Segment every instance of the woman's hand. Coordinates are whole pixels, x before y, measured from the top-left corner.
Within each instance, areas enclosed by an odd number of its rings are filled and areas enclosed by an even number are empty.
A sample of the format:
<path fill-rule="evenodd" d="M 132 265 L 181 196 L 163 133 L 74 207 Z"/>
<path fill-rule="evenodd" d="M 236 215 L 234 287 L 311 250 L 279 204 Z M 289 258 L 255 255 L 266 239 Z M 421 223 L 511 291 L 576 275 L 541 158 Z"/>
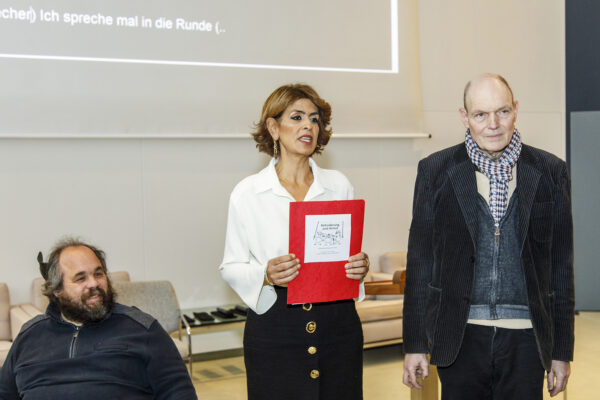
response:
<path fill-rule="evenodd" d="M 299 261 L 294 254 L 289 254 L 277 257 L 276 257 L 268 261 L 267 267 L 265 272 L 266 276 L 270 282 L 265 279 L 264 284 L 269 284 L 271 283 L 275 285 L 287 287 L 287 284 L 298 276 L 300 267 Z"/>
<path fill-rule="evenodd" d="M 367 274 L 369 270 L 370 264 L 367 253 L 362 252 L 357 254 L 350 257 L 347 264 L 345 266 L 346 272 L 346 276 L 351 279 L 358 280 L 362 280 Z"/>

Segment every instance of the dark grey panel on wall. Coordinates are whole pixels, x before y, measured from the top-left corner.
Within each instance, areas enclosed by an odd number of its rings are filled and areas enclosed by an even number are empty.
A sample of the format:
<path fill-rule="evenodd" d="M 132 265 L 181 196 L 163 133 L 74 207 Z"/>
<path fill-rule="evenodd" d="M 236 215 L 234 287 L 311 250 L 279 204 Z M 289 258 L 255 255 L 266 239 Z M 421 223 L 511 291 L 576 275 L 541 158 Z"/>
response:
<path fill-rule="evenodd" d="M 594 0 L 565 1 L 566 11 L 566 94 L 567 112 L 574 111 L 600 110 L 600 51 L 600 26 L 598 22 L 600 17 L 600 1 Z"/>
<path fill-rule="evenodd" d="M 598 265 L 600 259 L 598 251 L 600 239 L 600 156 L 600 111 L 571 112 L 571 156 L 572 202 L 574 225 L 576 310 L 600 310 L 600 269 Z"/>

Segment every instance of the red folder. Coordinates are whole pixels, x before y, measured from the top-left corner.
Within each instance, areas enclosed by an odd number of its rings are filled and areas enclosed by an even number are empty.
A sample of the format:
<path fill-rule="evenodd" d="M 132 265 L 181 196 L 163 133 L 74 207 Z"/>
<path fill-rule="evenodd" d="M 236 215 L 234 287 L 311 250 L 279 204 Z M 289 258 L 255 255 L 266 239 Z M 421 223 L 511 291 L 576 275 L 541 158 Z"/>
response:
<path fill-rule="evenodd" d="M 301 267 L 298 276 L 288 284 L 287 304 L 324 302 L 356 298 L 359 293 L 359 281 L 346 278 L 345 265 L 349 257 L 361 252 L 364 220 L 364 212 L 365 204 L 364 200 L 344 200 L 342 201 L 325 201 L 291 202 L 290 207 L 289 240 L 289 252 L 294 254 L 299 259 Z M 334 227 L 327 233 L 335 233 L 326 235 L 318 229 L 327 229 L 328 225 L 337 227 L 341 224 L 314 224 L 318 219 L 337 218 L 346 221 L 350 220 L 350 242 L 348 254 L 342 251 L 344 259 L 333 261 L 311 261 L 316 257 L 312 255 L 313 250 L 308 249 L 311 254 L 305 255 L 305 249 L 306 227 L 310 218 L 314 231 L 309 232 L 309 238 L 318 237 L 327 240 L 334 236 L 342 234 L 342 228 L 334 232 Z M 343 257 L 338 253 L 338 258 Z"/>

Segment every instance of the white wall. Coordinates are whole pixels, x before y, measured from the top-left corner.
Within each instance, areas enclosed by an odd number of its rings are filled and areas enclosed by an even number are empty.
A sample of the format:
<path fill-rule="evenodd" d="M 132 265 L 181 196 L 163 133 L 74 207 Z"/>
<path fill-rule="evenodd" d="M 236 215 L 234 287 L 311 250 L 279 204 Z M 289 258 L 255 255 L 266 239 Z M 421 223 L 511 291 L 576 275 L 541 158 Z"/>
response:
<path fill-rule="evenodd" d="M 488 0 L 461 0 L 457 1 L 419 0 L 419 20 L 420 64 L 425 130 L 433 134 L 434 138 L 425 145 L 425 153 L 439 149 L 463 139 L 464 129 L 457 116 L 457 110 L 462 104 L 462 93 L 465 83 L 475 75 L 485 72 L 493 72 L 502 74 L 511 85 L 516 99 L 520 102 L 517 126 L 525 143 L 548 150 L 565 159 L 565 109 L 564 2 L 557 0 L 506 0 L 501 2 Z"/>
<path fill-rule="evenodd" d="M 245 176 L 262 168 L 268 158 L 257 153 L 251 140 L 33 140 L 3 140 L 0 144 L 0 183 L 3 193 L 0 199 L 0 218 L 3 228 L 0 232 L 2 277 L 9 285 L 13 303 L 27 301 L 30 281 L 38 274 L 35 259 L 38 249 L 46 254 L 56 239 L 65 234 L 80 236 L 106 249 L 110 270 L 127 269 L 134 279 L 169 279 L 173 282 L 183 307 L 214 305 L 238 300 L 221 279 L 216 268 L 221 262 L 229 193 L 235 184 Z M 358 140 L 332 139 L 326 155 L 316 157 L 318 163 L 326 167 L 342 169 L 355 184 L 357 196 L 367 199 L 367 226 L 364 245 L 374 256 L 384 251 L 404 248 L 409 218 L 406 202 L 413 188 L 396 184 L 412 174 L 418 158 L 409 140 Z"/>
<path fill-rule="evenodd" d="M 29 282 L 38 275 L 35 259 L 38 249 L 46 252 L 62 234 L 79 235 L 106 250 L 110 269 L 127 269 L 135 280 L 168 279 L 172 281 L 183 307 L 204 306 L 238 301 L 236 296 L 222 281 L 217 270 L 222 255 L 228 196 L 235 182 L 265 166 L 267 158 L 257 153 L 251 140 L 64 140 L 0 140 L 0 280 L 8 283 L 13 303 L 28 301 Z M 556 0 L 458 1 L 420 0 L 419 5 L 419 43 L 422 96 L 424 131 L 433 134 L 432 139 L 333 139 L 323 155 L 315 158 L 321 166 L 342 170 L 354 184 L 357 196 L 367 200 L 364 248 L 374 261 L 382 252 L 406 249 L 417 160 L 431 153 L 461 141 L 464 133 L 456 111 L 461 105 L 463 87 L 467 80 L 480 72 L 499 72 L 508 79 L 521 106 L 517 123 L 525 142 L 553 152 L 564 158 L 564 4 Z"/>

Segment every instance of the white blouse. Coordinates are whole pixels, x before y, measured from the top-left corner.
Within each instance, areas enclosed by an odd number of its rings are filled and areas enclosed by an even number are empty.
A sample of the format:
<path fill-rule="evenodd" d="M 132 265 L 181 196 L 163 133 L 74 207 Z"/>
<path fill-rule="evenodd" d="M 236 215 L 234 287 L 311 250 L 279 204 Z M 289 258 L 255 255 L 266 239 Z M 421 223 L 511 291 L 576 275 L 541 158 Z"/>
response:
<path fill-rule="evenodd" d="M 264 284 L 264 271 L 269 260 L 289 253 L 289 203 L 295 200 L 280 183 L 275 168 L 276 160 L 272 159 L 265 169 L 244 179 L 233 189 L 230 198 L 224 257 L 219 269 L 223 278 L 249 307 L 258 314 L 263 314 L 275 303 L 277 295 L 273 287 Z M 314 179 L 305 197 L 305 201 L 350 200 L 354 197 L 353 187 L 345 176 L 338 171 L 319 168 L 313 160 L 309 159 Z M 360 283 L 359 300 L 364 299 L 364 284 Z"/>

